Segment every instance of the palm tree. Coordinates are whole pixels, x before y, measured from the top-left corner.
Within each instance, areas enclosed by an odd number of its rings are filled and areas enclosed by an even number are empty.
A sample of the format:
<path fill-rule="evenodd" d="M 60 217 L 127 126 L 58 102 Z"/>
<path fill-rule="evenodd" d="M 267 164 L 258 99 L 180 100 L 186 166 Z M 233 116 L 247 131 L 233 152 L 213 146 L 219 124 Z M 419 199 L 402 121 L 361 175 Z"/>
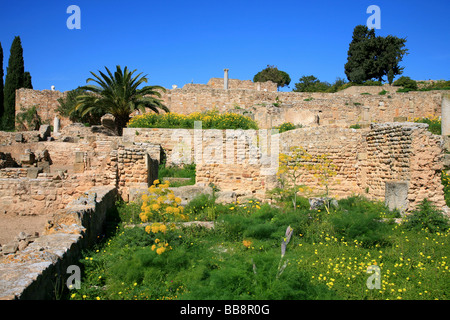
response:
<path fill-rule="evenodd" d="M 107 75 L 99 70 L 99 76 L 90 71 L 94 78 L 87 78 L 86 83 L 93 81 L 98 85 L 87 85 L 80 88 L 87 91 L 87 94 L 78 96 L 76 105 L 71 112 L 80 111 L 82 117 L 93 111 L 104 113 L 109 113 L 115 116 L 119 136 L 130 119 L 130 114 L 136 110 L 139 110 L 144 113 L 149 109 L 159 114 L 159 109 L 170 112 L 168 108 L 162 103 L 161 94 L 158 90 L 164 92 L 167 90 L 160 86 L 145 86 L 140 89 L 137 88 L 142 84 L 148 82 L 147 75 L 144 76 L 140 73 L 134 76 L 136 70 L 130 71 L 125 67 L 123 71 L 118 64 L 114 76 L 106 66 Z"/>

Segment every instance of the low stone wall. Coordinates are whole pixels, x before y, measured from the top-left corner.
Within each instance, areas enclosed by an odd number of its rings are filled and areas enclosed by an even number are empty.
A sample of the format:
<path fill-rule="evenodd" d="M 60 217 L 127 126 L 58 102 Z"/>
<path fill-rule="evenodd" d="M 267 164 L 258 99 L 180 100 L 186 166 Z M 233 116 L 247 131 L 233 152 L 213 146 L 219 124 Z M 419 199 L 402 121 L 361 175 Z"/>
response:
<path fill-rule="evenodd" d="M 91 189 L 81 197 L 71 202 L 51 223 L 45 234 L 35 239 L 23 250 L 3 256 L 0 261 L 0 299 L 15 299 L 32 300 L 55 299 L 55 286 L 61 290 L 66 283 L 65 279 L 68 275 L 67 270 L 68 266 L 77 264 L 82 251 L 94 243 L 98 235 L 102 234 L 107 210 L 114 206 L 116 197 L 116 189 L 112 187 L 96 187 Z"/>

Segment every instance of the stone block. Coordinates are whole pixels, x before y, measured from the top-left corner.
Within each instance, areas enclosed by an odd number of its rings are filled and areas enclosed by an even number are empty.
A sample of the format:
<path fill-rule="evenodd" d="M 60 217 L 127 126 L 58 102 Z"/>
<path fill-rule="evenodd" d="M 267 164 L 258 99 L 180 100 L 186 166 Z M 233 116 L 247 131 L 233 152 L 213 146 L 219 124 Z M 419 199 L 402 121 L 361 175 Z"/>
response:
<path fill-rule="evenodd" d="M 39 135 L 42 140 L 46 141 L 47 139 L 51 134 L 50 126 L 44 124 L 39 127 Z"/>
<path fill-rule="evenodd" d="M 75 173 L 83 173 L 85 169 L 85 167 L 84 163 L 74 163 L 73 168 Z"/>
<path fill-rule="evenodd" d="M 393 181 L 385 183 L 385 203 L 390 211 L 397 209 L 402 213 L 406 211 L 408 207 L 408 197 L 409 183 L 406 181 Z"/>
<path fill-rule="evenodd" d="M 36 161 L 35 154 L 31 152 L 26 152 L 26 153 L 21 155 L 19 159 L 22 165 L 32 165 Z"/>
<path fill-rule="evenodd" d="M 111 130 L 114 132 L 116 132 L 117 128 L 116 127 L 115 117 L 111 114 L 105 114 L 105 115 L 101 117 L 101 125 L 106 128 Z"/>
<path fill-rule="evenodd" d="M 17 133 L 15 136 L 15 141 L 18 142 L 23 142 L 24 138 L 23 139 L 23 134 L 21 133 Z"/>
<path fill-rule="evenodd" d="M 450 135 L 450 95 L 446 94 L 448 95 L 443 95 L 441 107 L 441 123 L 442 135 L 446 136 Z"/>
<path fill-rule="evenodd" d="M 18 249 L 19 244 L 18 241 L 12 241 L 2 246 L 2 252 L 4 255 L 8 254 L 12 254 L 16 252 Z"/>
<path fill-rule="evenodd" d="M 394 117 L 394 120 L 392 121 L 397 122 L 407 122 L 408 118 L 407 120 L 407 117 L 401 116 L 397 116 L 399 117 Z"/>
<path fill-rule="evenodd" d="M 84 152 L 75 152 L 75 159 L 74 163 L 84 163 Z"/>
<path fill-rule="evenodd" d="M 444 167 L 450 168 L 450 154 L 444 154 L 443 163 L 444 161 Z"/>
<path fill-rule="evenodd" d="M 27 169 L 27 178 L 33 179 L 37 179 L 38 175 L 40 171 L 40 169 L 36 167 L 30 167 L 28 168 Z"/>
<path fill-rule="evenodd" d="M 445 151 L 450 151 L 450 136 L 443 136 L 443 149 L 447 150 Z"/>

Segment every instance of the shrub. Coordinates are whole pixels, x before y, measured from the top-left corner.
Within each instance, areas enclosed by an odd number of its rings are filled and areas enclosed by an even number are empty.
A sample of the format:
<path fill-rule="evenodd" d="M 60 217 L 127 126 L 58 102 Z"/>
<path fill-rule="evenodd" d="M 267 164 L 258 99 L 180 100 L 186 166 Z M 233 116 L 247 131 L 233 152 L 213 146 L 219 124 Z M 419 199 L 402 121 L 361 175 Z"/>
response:
<path fill-rule="evenodd" d="M 449 221 L 447 217 L 443 215 L 442 211 L 437 209 L 428 199 L 424 199 L 415 210 L 405 217 L 403 225 L 406 229 L 419 231 L 423 229 L 428 231 L 432 233 L 440 231 L 446 231 L 449 227 Z"/>
<path fill-rule="evenodd" d="M 438 118 L 440 117 L 433 117 L 431 118 L 416 118 L 415 117 L 414 122 L 419 123 L 425 123 L 429 125 L 428 128 L 428 130 L 432 133 L 436 135 L 441 135 L 441 119 Z"/>
<path fill-rule="evenodd" d="M 297 125 L 297 126 L 290 122 L 286 122 L 276 127 L 274 127 L 274 129 L 278 129 L 280 134 L 281 133 L 284 132 L 298 128 L 300 128 L 303 126 L 301 125 Z"/>
<path fill-rule="evenodd" d="M 405 92 L 414 91 L 418 89 L 418 87 L 416 81 L 413 80 L 409 77 L 403 76 L 401 77 L 395 81 L 393 83 L 394 86 L 400 86 L 404 88 L 397 90 L 397 92 Z"/>
<path fill-rule="evenodd" d="M 16 116 L 17 128 L 19 131 L 34 130 L 38 130 L 42 122 L 40 117 L 37 111 L 37 106 L 33 105 L 31 108 L 27 109 L 22 108 L 20 113 L 19 111 Z"/>
<path fill-rule="evenodd" d="M 439 90 L 450 90 L 450 80 L 446 81 L 438 81 L 427 85 L 420 89 L 418 90 L 422 91 Z"/>
<path fill-rule="evenodd" d="M 373 203 L 368 201 L 361 197 L 350 197 L 339 202 L 339 208 L 330 218 L 333 229 L 337 237 L 342 237 L 348 241 L 357 241 L 364 247 L 372 247 L 376 245 L 384 246 L 389 244 L 388 234 L 391 229 L 388 223 L 381 221 L 382 213 L 388 209 L 380 203 Z"/>
<path fill-rule="evenodd" d="M 241 129 L 245 130 L 252 129 L 258 129 L 257 123 L 249 117 L 231 112 L 220 114 L 217 110 L 213 110 L 202 113 L 198 112 L 187 115 L 172 113 L 157 114 L 155 113 L 148 113 L 134 117 L 128 122 L 127 127 L 130 128 L 178 128 L 193 129 L 195 121 L 202 121 L 202 129 Z"/>

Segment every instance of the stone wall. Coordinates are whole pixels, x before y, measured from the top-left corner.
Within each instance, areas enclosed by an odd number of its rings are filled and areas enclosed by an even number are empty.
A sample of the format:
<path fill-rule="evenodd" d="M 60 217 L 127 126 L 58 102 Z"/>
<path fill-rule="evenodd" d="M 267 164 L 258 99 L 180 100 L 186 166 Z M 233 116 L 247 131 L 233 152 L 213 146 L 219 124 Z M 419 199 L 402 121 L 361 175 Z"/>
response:
<path fill-rule="evenodd" d="M 370 95 L 335 93 L 268 92 L 253 90 L 233 89 L 227 90 L 206 88 L 196 89 L 180 89 L 170 90 L 162 97 L 164 102 L 172 112 L 184 114 L 215 109 L 221 112 L 231 111 L 245 114 L 254 118 L 261 128 L 269 128 L 279 125 L 284 122 L 293 122 L 294 124 L 311 125 L 316 123 L 318 118 L 320 125 L 335 125 L 346 127 L 355 124 L 368 124 L 372 122 L 387 122 L 411 120 L 416 117 L 440 116 L 443 91 L 437 91 L 400 93 L 392 93 L 385 95 L 374 94 Z"/>
<path fill-rule="evenodd" d="M 329 186 L 332 195 L 338 198 L 360 193 L 372 199 L 385 200 L 387 182 L 408 181 L 407 202 L 404 208 L 414 208 L 425 196 L 439 206 L 444 206 L 443 190 L 440 180 L 440 173 L 442 169 L 442 137 L 431 134 L 426 128 L 427 124 L 405 123 L 398 123 L 372 124 L 370 128 L 362 129 L 353 129 L 328 126 L 307 127 L 289 131 L 271 137 L 279 136 L 279 149 L 281 153 L 288 153 L 291 146 L 303 146 L 312 156 L 327 154 L 336 166 L 336 175 L 330 179 Z M 160 145 L 166 154 L 167 164 L 186 163 L 196 162 L 197 168 L 196 183 L 205 185 L 214 184 L 223 190 L 229 190 L 241 194 L 253 194 L 262 197 L 266 191 L 274 187 L 276 182 L 273 173 L 267 174 L 267 166 L 262 165 L 261 157 L 262 151 L 256 141 L 261 138 L 258 131 L 246 130 L 203 130 L 173 129 L 139 129 L 132 128 L 124 130 L 124 139 L 133 143 L 142 142 Z M 319 185 L 317 178 L 311 172 L 303 171 L 299 183 L 310 186 L 317 192 L 324 192 L 324 187 Z M 239 137 L 247 136 L 243 141 Z M 251 157 L 256 160 L 250 162 Z"/>
<path fill-rule="evenodd" d="M 181 89 L 168 90 L 162 96 L 162 100 L 171 112 L 185 114 L 210 110 L 215 108 L 221 112 L 231 111 L 245 114 L 254 118 L 261 128 L 270 128 L 289 121 L 295 124 L 312 125 L 318 122 L 322 125 L 332 125 L 346 127 L 355 124 L 369 124 L 373 122 L 383 122 L 406 121 L 418 117 L 441 116 L 442 96 L 449 91 L 435 91 L 400 93 L 396 93 L 397 87 L 386 86 L 372 87 L 351 87 L 338 93 L 317 93 L 277 92 L 269 87 L 265 92 L 263 86 L 270 86 L 270 83 L 261 83 L 259 91 L 256 83 L 230 79 L 229 83 L 230 89 L 223 90 L 223 78 L 212 78 L 208 84 L 187 84 Z M 39 108 L 39 114 L 51 124 L 58 104 L 56 100 L 65 94 L 55 91 L 37 91 L 29 89 L 19 89 L 16 94 L 16 109 L 22 107 L 28 108 L 34 105 L 47 106 Z M 62 119 L 62 128 L 71 122 L 67 119 Z M 390 92 L 384 95 L 377 94 L 384 89 Z M 13 134 L 10 139 L 14 138 Z"/>
<path fill-rule="evenodd" d="M 277 84 L 271 81 L 263 82 L 255 82 L 248 80 L 228 79 L 228 89 L 237 89 L 252 90 L 263 91 L 276 92 L 278 91 Z M 208 87 L 216 89 L 224 89 L 224 78 L 211 78 L 207 84 Z"/>
<path fill-rule="evenodd" d="M 280 134 L 280 153 L 289 154 L 289 148 L 297 146 L 302 146 L 310 155 L 315 156 L 327 154 L 329 158 L 336 167 L 336 176 L 332 177 L 329 182 L 329 186 L 332 195 L 339 198 L 349 196 L 353 194 L 361 194 L 363 190 L 359 184 L 358 163 L 359 159 L 358 154 L 362 152 L 363 148 L 361 144 L 363 135 L 366 130 L 358 130 L 345 128 L 331 127 L 319 127 L 315 128 L 304 128 L 288 131 Z M 301 170 L 301 177 L 297 183 L 306 185 L 313 188 L 315 193 L 321 193 L 325 192 L 325 188 L 319 184 L 318 179 L 310 172 L 306 170 Z"/>
<path fill-rule="evenodd" d="M 4 155 L 8 155 L 13 159 L 21 159 L 25 149 L 38 156 L 45 151 L 49 161 L 37 162 L 26 167 L 0 169 L 0 197 L 3 205 L 1 209 L 11 214 L 31 215 L 43 212 L 51 212 L 64 207 L 73 197 L 78 196 L 93 186 L 113 186 L 118 188 L 119 193 L 123 198 L 128 200 L 130 191 L 139 186 L 149 186 L 157 177 L 157 168 L 161 149 L 159 145 L 144 143 L 127 143 L 126 147 L 122 144 L 121 137 L 111 137 L 110 136 L 80 136 L 77 142 L 66 142 L 54 141 L 21 143 L 15 142 L 0 147 Z"/>
<path fill-rule="evenodd" d="M 116 191 L 115 187 L 96 187 L 91 189 L 82 196 L 69 204 L 52 220 L 44 234 L 32 240 L 28 238 L 26 247 L 21 250 L 3 256 L 0 260 L 0 300 L 32 300 L 55 299 L 58 292 L 55 292 L 55 284 L 66 286 L 66 279 L 70 274 L 67 269 L 71 265 L 77 265 L 81 256 L 81 252 L 91 246 L 103 231 L 106 213 L 110 209 L 115 205 Z"/>
<path fill-rule="evenodd" d="M 338 197 L 349 196 L 353 194 L 362 194 L 370 199 L 379 200 L 385 200 L 387 194 L 386 185 L 390 183 L 402 183 L 406 185 L 405 199 L 396 203 L 402 203 L 401 211 L 410 210 L 419 204 L 425 197 L 439 207 L 443 207 L 445 203 L 440 174 L 443 167 L 443 145 L 441 136 L 434 135 L 429 132 L 426 124 L 408 123 L 385 123 L 383 124 L 372 124 L 370 129 L 361 130 L 336 128 L 299 129 L 280 134 L 281 139 L 282 152 L 287 152 L 290 146 L 303 146 L 312 156 L 326 153 L 336 166 L 337 175 L 330 180 L 330 186 L 331 194 Z M 309 173 L 305 171 L 302 175 L 299 182 L 313 187 L 320 191 L 317 180 Z"/>
<path fill-rule="evenodd" d="M 64 98 L 67 92 L 54 91 L 50 90 L 43 90 L 41 91 L 30 89 L 21 88 L 16 90 L 16 102 L 15 106 L 16 114 L 23 111 L 21 109 L 28 109 L 36 104 L 38 114 L 41 118 L 42 122 L 51 125 L 53 125 L 54 116 L 58 114 L 56 110 L 60 104 L 56 101 L 60 98 Z M 61 126 L 67 125 L 71 123 L 69 119 L 61 118 Z"/>

